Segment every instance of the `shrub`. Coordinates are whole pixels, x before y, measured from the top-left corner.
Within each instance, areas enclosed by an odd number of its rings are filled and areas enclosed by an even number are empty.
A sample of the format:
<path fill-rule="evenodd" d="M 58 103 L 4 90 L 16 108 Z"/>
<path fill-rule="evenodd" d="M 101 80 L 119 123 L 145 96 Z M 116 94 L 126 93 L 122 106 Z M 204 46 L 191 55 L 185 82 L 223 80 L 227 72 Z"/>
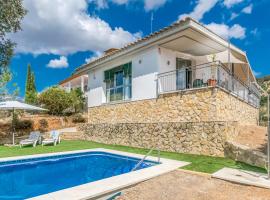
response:
<path fill-rule="evenodd" d="M 43 131 L 46 130 L 47 130 L 48 126 L 48 121 L 45 119 L 40 119 L 39 122 L 39 129 Z"/>
<path fill-rule="evenodd" d="M 16 121 L 15 121 L 14 125 L 16 130 L 21 130 L 32 129 L 33 127 L 33 121 L 31 120 L 18 120 Z"/>
<path fill-rule="evenodd" d="M 80 88 L 78 88 L 73 90 L 69 93 L 70 95 L 71 100 L 72 104 L 72 108 L 71 108 L 75 114 L 76 113 L 83 111 L 83 110 L 85 106 L 85 99 L 82 92 Z"/>
<path fill-rule="evenodd" d="M 62 89 L 57 87 L 52 87 L 43 92 L 38 96 L 38 100 L 39 104 L 43 105 L 43 106 L 50 111 L 47 111 L 51 114 L 56 115 L 62 115 L 66 109 L 70 108 L 72 101 L 70 97 L 69 93 Z"/>
<path fill-rule="evenodd" d="M 86 121 L 86 120 L 81 114 L 77 114 L 72 117 L 72 122 L 75 123 L 85 123 Z"/>
<path fill-rule="evenodd" d="M 75 89 L 70 92 L 66 92 L 66 91 L 58 87 L 52 87 L 41 93 L 38 97 L 38 103 L 42 105 L 49 110 L 49 114 L 58 115 L 65 115 L 79 112 L 79 111 L 83 110 L 85 103 L 85 99 L 80 89 Z"/>

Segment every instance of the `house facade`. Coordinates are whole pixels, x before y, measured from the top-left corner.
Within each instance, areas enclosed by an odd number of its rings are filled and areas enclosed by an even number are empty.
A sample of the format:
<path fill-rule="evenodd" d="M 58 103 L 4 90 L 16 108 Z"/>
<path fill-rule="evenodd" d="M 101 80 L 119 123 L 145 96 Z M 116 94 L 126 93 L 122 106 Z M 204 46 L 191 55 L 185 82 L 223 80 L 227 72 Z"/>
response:
<path fill-rule="evenodd" d="M 260 89 L 257 83 L 245 53 L 192 19 L 187 18 L 120 49 L 115 49 L 94 61 L 77 69 L 76 74 L 88 73 L 88 89 L 87 93 L 88 103 L 89 125 L 83 129 L 90 134 L 88 139 L 104 142 L 143 147 L 159 145 L 163 150 L 221 155 L 225 139 L 235 136 L 236 124 L 257 124 L 259 116 Z M 217 138 L 214 144 L 210 143 L 211 138 Z M 205 141 L 203 146 L 200 141 Z M 205 134 L 203 140 L 201 134 Z M 185 142 L 186 147 L 182 146 Z"/>

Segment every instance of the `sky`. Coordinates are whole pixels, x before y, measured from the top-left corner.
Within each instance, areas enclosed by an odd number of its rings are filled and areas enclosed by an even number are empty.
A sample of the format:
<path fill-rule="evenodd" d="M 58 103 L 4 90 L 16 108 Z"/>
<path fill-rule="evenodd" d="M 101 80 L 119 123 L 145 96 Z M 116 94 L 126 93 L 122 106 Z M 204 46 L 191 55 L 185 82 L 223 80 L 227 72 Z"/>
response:
<path fill-rule="evenodd" d="M 62 80 L 71 75 L 76 68 L 102 55 L 104 50 L 114 47 L 119 48 L 126 44 L 151 33 L 151 16 L 153 12 L 153 31 L 156 31 L 188 16 L 193 18 L 206 26 L 224 38 L 229 38 L 232 43 L 246 52 L 255 75 L 258 77 L 270 74 L 269 60 L 270 56 L 270 14 L 269 10 L 270 6 L 270 0 L 37 0 L 23 0 L 23 5 L 29 11 L 22 22 L 22 30 L 14 34 L 9 34 L 8 37 L 16 43 L 15 55 L 12 60 L 10 67 L 13 73 L 13 82 L 17 83 L 20 89 L 20 96 L 23 97 L 26 77 L 27 65 L 30 64 L 35 74 L 37 90 L 40 92 L 46 88 L 57 84 Z"/>

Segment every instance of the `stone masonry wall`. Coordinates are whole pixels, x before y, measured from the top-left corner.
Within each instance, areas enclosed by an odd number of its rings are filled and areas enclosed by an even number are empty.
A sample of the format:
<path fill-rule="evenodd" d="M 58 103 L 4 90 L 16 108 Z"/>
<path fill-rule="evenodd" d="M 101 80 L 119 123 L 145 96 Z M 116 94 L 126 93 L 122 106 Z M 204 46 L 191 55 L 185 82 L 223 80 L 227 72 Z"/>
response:
<path fill-rule="evenodd" d="M 235 122 L 195 122 L 173 122 L 169 123 L 124 123 L 112 124 L 108 123 L 96 124 L 82 124 L 79 128 L 79 130 L 84 132 L 84 139 L 104 143 L 146 148 L 151 148 L 157 146 L 162 150 L 166 151 L 175 152 L 223 156 L 224 154 L 224 146 L 228 136 L 235 134 Z"/>
<path fill-rule="evenodd" d="M 217 121 L 237 121 L 242 124 L 257 124 L 259 110 L 242 101 L 236 97 L 233 96 L 221 89 L 215 88 L 211 88 L 207 89 L 201 89 L 181 92 L 163 95 L 157 99 L 144 100 L 140 101 L 112 104 L 108 104 L 97 107 L 89 108 L 88 115 L 89 123 L 145 123 L 168 122 L 194 122 Z"/>
<path fill-rule="evenodd" d="M 256 108 L 243 101 L 227 92 L 221 89 L 216 94 L 216 109 L 217 115 L 218 120 L 225 121 L 237 121 L 241 124 L 258 125 L 259 119 L 259 109 Z"/>
<path fill-rule="evenodd" d="M 85 139 L 103 143 L 123 145 L 146 148 L 151 148 L 157 145 L 163 150 L 168 151 L 199 154 L 224 156 L 224 145 L 227 140 L 232 140 L 238 134 L 238 124 L 257 124 L 258 116 L 258 110 L 223 90 L 219 88 L 206 88 L 189 91 L 186 91 L 163 95 L 156 99 L 138 101 L 103 105 L 98 107 L 89 108 L 88 113 L 89 124 L 82 125 L 80 129 L 84 134 Z"/>

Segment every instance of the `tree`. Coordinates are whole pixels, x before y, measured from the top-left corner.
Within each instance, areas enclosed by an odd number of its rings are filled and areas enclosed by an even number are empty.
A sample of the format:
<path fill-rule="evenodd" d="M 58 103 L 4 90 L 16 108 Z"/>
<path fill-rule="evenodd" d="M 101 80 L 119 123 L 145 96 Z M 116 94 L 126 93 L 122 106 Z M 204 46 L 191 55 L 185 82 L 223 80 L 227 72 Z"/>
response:
<path fill-rule="evenodd" d="M 85 96 L 84 98 L 83 93 L 80 88 L 76 88 L 78 89 L 73 89 L 70 93 L 72 104 L 72 108 L 74 113 L 80 112 L 84 109 L 85 103 Z"/>
<path fill-rule="evenodd" d="M 62 89 L 57 87 L 52 87 L 42 92 L 38 97 L 38 102 L 47 109 L 49 110 L 49 114 L 58 115 L 63 115 L 65 111 L 71 107 L 72 103 L 71 95 L 69 93 Z"/>
<path fill-rule="evenodd" d="M 31 66 L 32 65 L 28 64 L 27 73 L 26 83 L 25 92 L 25 102 L 31 104 L 36 104 L 37 102 L 37 93 L 35 83 L 35 78 L 34 74 L 31 70 Z"/>
<path fill-rule="evenodd" d="M 80 89 L 75 89 L 70 92 L 68 92 L 56 86 L 50 88 L 39 94 L 38 98 L 38 102 L 47 109 L 48 109 L 50 114 L 56 115 L 60 115 L 76 113 L 80 112 L 83 110 L 85 103 L 85 99 Z"/>
<path fill-rule="evenodd" d="M 21 30 L 21 28 L 20 23 L 27 11 L 23 8 L 22 4 L 22 0 L 0 0 L 0 96 L 5 95 L 7 82 L 8 83 L 11 79 L 11 73 L 8 69 L 9 64 L 14 52 L 15 43 L 14 43 L 9 39 L 6 38 L 6 34 L 9 33 L 14 33 L 20 30 Z"/>

